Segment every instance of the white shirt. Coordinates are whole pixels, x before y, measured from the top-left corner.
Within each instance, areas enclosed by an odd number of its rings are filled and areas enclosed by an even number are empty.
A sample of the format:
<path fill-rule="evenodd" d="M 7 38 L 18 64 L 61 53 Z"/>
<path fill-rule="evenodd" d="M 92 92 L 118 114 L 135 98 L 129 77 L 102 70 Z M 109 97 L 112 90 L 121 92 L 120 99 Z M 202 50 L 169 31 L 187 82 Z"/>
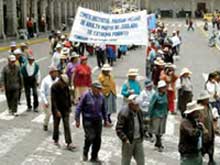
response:
<path fill-rule="evenodd" d="M 215 102 L 216 100 L 214 97 L 216 93 L 217 95 L 217 86 L 216 82 L 214 83 L 213 83 L 209 81 L 206 83 L 206 89 L 210 95 L 210 102 Z"/>
<path fill-rule="evenodd" d="M 150 91 L 145 89 L 142 91 L 141 92 L 137 99 L 138 102 L 141 110 L 145 112 L 148 112 L 150 101 L 152 97 L 155 92 L 153 89 Z"/>
<path fill-rule="evenodd" d="M 58 67 L 59 63 L 60 65 L 61 54 L 58 52 L 56 52 L 53 54 L 52 61 L 51 65 Z"/>
<path fill-rule="evenodd" d="M 51 96 L 51 87 L 57 80 L 58 82 L 58 78 L 57 78 L 54 80 L 52 79 L 50 75 L 47 75 L 42 81 L 41 85 L 40 90 L 41 99 L 44 104 L 48 104 L 49 102 L 48 97 Z"/>
<path fill-rule="evenodd" d="M 33 75 L 35 70 L 35 63 L 31 63 L 33 64 L 31 66 L 28 62 L 26 66 L 27 73 L 29 77 Z M 40 83 L 41 77 L 40 69 L 39 69 L 36 75 L 37 84 L 38 83 Z"/>

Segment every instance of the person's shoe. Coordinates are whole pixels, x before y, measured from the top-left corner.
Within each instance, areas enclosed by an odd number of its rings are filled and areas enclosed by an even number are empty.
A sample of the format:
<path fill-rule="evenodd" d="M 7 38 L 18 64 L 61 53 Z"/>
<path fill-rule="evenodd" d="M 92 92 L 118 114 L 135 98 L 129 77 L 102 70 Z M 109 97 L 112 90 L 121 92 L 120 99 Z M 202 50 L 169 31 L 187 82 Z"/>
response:
<path fill-rule="evenodd" d="M 38 113 L 39 112 L 37 108 L 36 109 L 35 107 L 34 112 Z"/>
<path fill-rule="evenodd" d="M 27 112 L 31 112 L 31 108 L 27 108 L 26 112 L 27 110 Z"/>
<path fill-rule="evenodd" d="M 83 155 L 83 161 L 88 161 L 88 156 L 87 155 Z"/>
<path fill-rule="evenodd" d="M 20 115 L 16 112 L 12 114 L 16 117 Z"/>
<path fill-rule="evenodd" d="M 60 148 L 61 147 L 58 141 L 54 141 L 54 145 L 55 145 Z"/>
<path fill-rule="evenodd" d="M 44 131 L 48 131 L 48 126 L 47 125 L 43 125 L 43 129 Z"/>
<path fill-rule="evenodd" d="M 74 146 L 71 144 L 67 144 L 67 145 L 66 149 L 70 151 L 74 151 L 76 148 L 76 146 Z"/>
<path fill-rule="evenodd" d="M 91 157 L 90 162 L 95 163 L 101 164 L 101 161 L 97 158 L 92 158 Z"/>
<path fill-rule="evenodd" d="M 164 148 L 163 146 L 162 146 L 158 148 L 158 152 L 163 152 Z"/>

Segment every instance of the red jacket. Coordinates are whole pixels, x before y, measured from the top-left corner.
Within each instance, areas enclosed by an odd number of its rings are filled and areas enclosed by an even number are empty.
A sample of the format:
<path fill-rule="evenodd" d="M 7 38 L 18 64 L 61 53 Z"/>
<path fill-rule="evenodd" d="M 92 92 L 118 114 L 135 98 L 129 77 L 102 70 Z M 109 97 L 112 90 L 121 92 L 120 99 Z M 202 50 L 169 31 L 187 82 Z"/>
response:
<path fill-rule="evenodd" d="M 87 65 L 83 65 L 81 64 L 77 66 L 75 70 L 74 82 L 74 86 L 77 87 L 90 87 L 91 85 L 92 80 L 91 75 L 92 75 L 91 70 L 91 68 Z"/>

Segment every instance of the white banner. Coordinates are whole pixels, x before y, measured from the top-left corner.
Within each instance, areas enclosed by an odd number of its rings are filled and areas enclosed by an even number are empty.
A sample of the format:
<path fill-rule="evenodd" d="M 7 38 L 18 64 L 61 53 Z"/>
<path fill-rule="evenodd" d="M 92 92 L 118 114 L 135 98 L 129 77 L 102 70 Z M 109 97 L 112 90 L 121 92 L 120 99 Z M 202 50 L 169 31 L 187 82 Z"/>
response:
<path fill-rule="evenodd" d="M 148 39 L 148 32 L 146 26 L 147 22 L 146 17 L 146 11 L 142 11 L 138 12 L 122 14 L 109 14 L 98 12 L 92 10 L 79 7 L 77 12 L 70 36 L 70 40 L 74 42 L 81 42 L 88 43 L 103 44 L 126 45 L 132 45 L 130 44 L 139 45 L 147 45 Z"/>

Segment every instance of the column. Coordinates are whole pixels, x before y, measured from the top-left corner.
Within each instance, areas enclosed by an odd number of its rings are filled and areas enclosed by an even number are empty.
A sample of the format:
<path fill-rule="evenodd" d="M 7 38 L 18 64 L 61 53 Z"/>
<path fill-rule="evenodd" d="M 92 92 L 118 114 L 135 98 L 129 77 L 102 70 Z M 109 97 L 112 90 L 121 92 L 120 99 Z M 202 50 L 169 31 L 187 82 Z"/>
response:
<path fill-rule="evenodd" d="M 49 30 L 54 30 L 54 1 L 53 0 L 49 0 L 48 2 L 49 12 L 48 26 Z"/>
<path fill-rule="evenodd" d="M 61 10 L 61 4 L 60 0 L 56 0 L 58 1 L 55 1 L 55 5 L 54 5 L 56 10 L 54 10 L 54 14 L 56 19 L 55 20 L 55 27 L 56 29 L 60 29 L 61 27 L 62 22 L 61 15 L 62 11 Z"/>
<path fill-rule="evenodd" d="M 27 0 L 22 0 L 21 3 L 21 11 L 22 17 L 21 15 L 22 19 L 22 28 L 26 28 L 27 14 Z"/>
<path fill-rule="evenodd" d="M 33 13 L 32 13 L 34 17 L 33 19 L 34 19 L 33 23 L 34 22 L 36 32 L 38 33 L 39 31 L 38 16 L 38 0 L 32 0 L 32 8 L 33 12 L 32 10 Z"/>
<path fill-rule="evenodd" d="M 215 0 L 210 0 L 210 8 L 211 12 L 214 12 L 215 10 Z"/>
<path fill-rule="evenodd" d="M 7 32 L 7 35 L 12 36 L 18 35 L 17 34 L 17 29 L 18 25 L 17 20 L 17 13 L 16 4 L 16 0 L 7 0 L 7 4 L 6 2 L 7 8 L 7 30 L 6 28 Z"/>
<path fill-rule="evenodd" d="M 146 11 L 149 11 L 149 0 L 143 0 L 143 8 L 148 10 Z"/>
<path fill-rule="evenodd" d="M 191 0 L 191 9 L 192 15 L 190 16 L 194 18 L 195 17 L 196 5 L 195 0 Z"/>
<path fill-rule="evenodd" d="M 74 14 L 73 13 L 74 9 L 73 11 L 73 6 L 71 1 L 68 1 L 68 6 L 67 4 L 68 8 L 68 11 L 67 9 L 68 13 L 67 15 L 69 16 L 67 17 L 73 17 Z"/>
<path fill-rule="evenodd" d="M 46 0 L 41 0 L 40 5 L 40 17 L 41 21 L 43 18 L 45 22 L 45 28 L 41 28 L 41 30 L 44 31 L 42 32 L 47 31 L 47 21 L 46 17 L 47 19 L 47 14 L 46 9 L 48 5 Z"/>
<path fill-rule="evenodd" d="M 67 10 L 67 1 L 63 1 L 61 4 L 62 8 L 61 6 L 62 10 L 61 14 L 62 12 L 61 16 L 62 14 L 62 23 L 63 23 L 67 25 L 67 16 L 68 18 L 67 13 L 68 15 Z"/>
<path fill-rule="evenodd" d="M 3 18 L 1 19 L 0 20 L 0 38 L 5 38 L 4 27 L 4 21 L 3 17 L 4 19 L 3 6 L 3 0 L 0 0 L 0 18 Z"/>

